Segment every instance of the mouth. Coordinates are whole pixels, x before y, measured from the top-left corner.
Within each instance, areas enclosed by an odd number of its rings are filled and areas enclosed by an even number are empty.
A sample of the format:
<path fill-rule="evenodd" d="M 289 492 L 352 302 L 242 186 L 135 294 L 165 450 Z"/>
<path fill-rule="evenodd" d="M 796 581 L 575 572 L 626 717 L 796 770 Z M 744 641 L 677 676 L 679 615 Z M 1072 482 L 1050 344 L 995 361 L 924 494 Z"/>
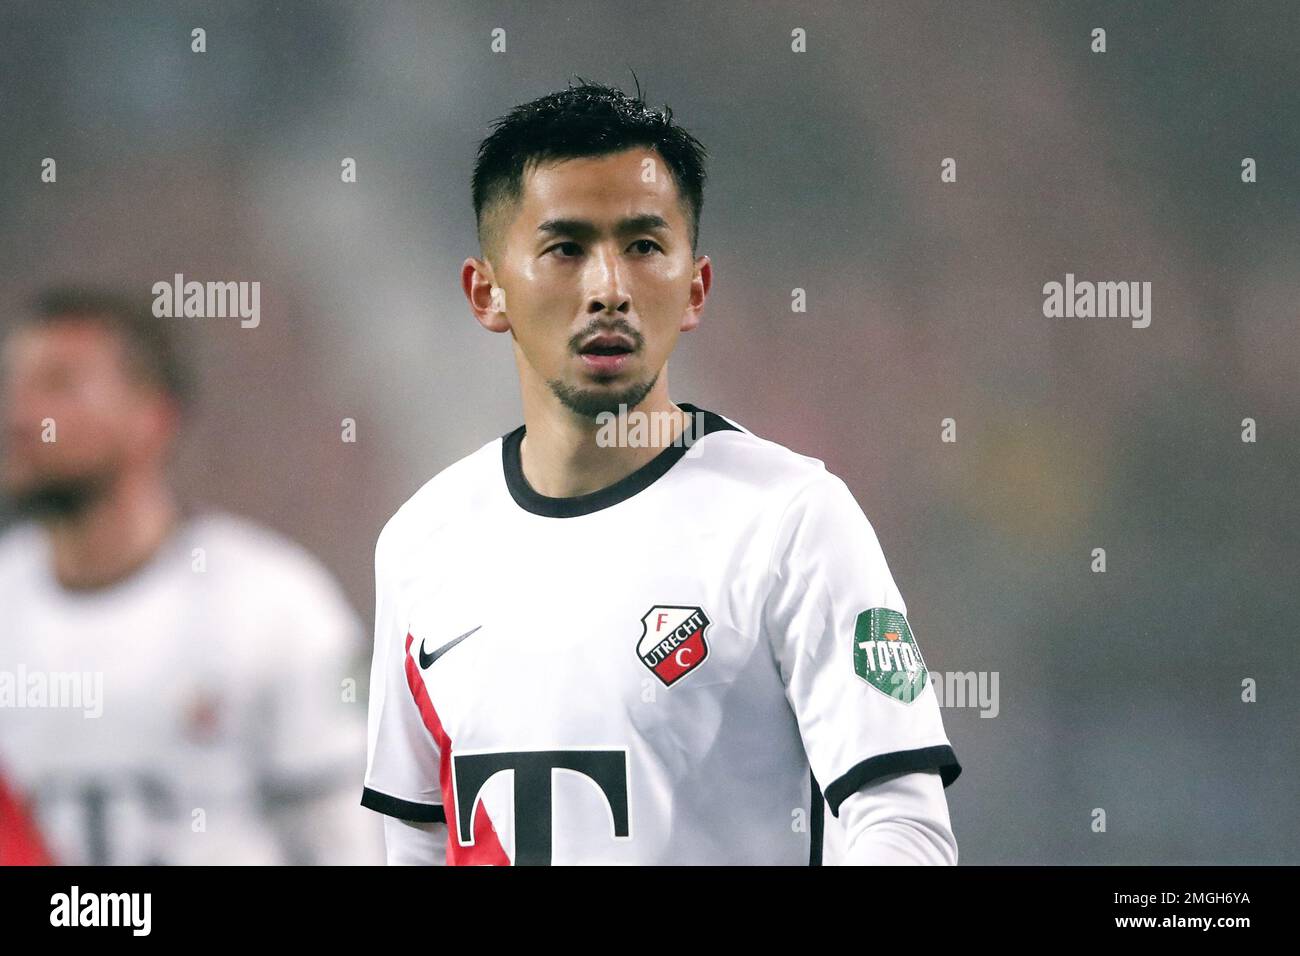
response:
<path fill-rule="evenodd" d="M 627 336 L 614 333 L 603 333 L 589 339 L 579 348 L 578 353 L 585 366 L 590 370 L 601 375 L 614 375 L 621 371 L 630 360 L 636 349 L 634 342 Z"/>

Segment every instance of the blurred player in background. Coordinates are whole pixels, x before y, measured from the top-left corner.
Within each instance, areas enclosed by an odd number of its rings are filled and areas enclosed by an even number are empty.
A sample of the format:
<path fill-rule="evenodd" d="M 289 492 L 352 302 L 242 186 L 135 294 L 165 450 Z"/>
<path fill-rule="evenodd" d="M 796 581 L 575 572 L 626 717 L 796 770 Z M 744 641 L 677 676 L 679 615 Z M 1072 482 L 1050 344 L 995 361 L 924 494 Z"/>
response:
<path fill-rule="evenodd" d="M 190 396 L 189 379 L 165 320 L 129 299 L 92 290 L 47 291 L 5 337 L 0 354 L 0 407 L 3 411 L 0 488 L 19 521 L 0 536 L 0 764 L 13 820 L 26 804 L 40 837 L 14 844 L 13 862 L 49 857 L 67 864 L 370 863 L 383 858 L 381 831 L 356 804 L 351 787 L 364 749 L 364 708 L 350 691 L 361 631 L 359 621 L 332 579 L 306 551 L 263 528 L 227 515 L 193 513 L 179 503 L 164 473 Z"/>

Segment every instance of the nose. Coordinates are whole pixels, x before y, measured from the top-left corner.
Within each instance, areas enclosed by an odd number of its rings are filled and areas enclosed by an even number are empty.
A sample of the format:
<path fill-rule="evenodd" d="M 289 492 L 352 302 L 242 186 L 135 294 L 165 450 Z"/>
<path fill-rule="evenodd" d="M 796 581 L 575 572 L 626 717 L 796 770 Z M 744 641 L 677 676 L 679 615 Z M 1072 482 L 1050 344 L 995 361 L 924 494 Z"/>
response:
<path fill-rule="evenodd" d="M 587 309 L 590 314 L 605 313 L 627 314 L 630 310 L 630 296 L 625 289 L 618 253 L 607 247 L 603 247 L 599 253 L 591 256 L 589 260 L 589 276 L 590 290 Z"/>

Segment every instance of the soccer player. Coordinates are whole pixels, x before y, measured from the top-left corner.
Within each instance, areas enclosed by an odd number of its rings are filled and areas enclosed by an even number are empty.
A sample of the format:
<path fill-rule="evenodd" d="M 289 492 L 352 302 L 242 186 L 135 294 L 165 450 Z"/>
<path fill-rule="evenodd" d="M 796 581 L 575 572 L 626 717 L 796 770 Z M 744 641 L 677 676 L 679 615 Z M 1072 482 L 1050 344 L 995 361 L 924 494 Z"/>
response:
<path fill-rule="evenodd" d="M 960 773 L 906 610 L 871 526 L 845 485 L 816 461 L 755 435 L 728 418 L 669 398 L 667 362 L 680 334 L 697 328 L 711 282 L 710 258 L 696 254 L 704 172 L 702 145 L 663 112 L 607 87 L 585 82 L 513 109 L 480 146 L 472 186 L 482 257 L 465 261 L 460 278 L 472 311 L 484 329 L 512 336 L 525 424 L 442 471 L 405 503 L 384 527 L 376 547 L 377 608 L 363 805 L 384 813 L 389 862 L 471 864 L 662 864 L 955 863 L 958 856 L 943 789 Z"/>
<path fill-rule="evenodd" d="M 17 820 L 25 804 L 41 834 L 6 843 L 5 859 L 73 864 L 380 862 L 383 830 L 354 800 L 365 737 L 364 708 L 345 699 L 345 684 L 364 645 L 359 621 L 335 583 L 308 553 L 269 531 L 222 513 L 194 513 L 179 504 L 164 473 L 190 388 L 168 325 L 128 299 L 92 290 L 49 290 L 5 339 L 0 357 L 4 455 L 0 462 L 0 487 L 24 519 L 0 536 L 0 767 L 12 792 L 0 819 Z"/>

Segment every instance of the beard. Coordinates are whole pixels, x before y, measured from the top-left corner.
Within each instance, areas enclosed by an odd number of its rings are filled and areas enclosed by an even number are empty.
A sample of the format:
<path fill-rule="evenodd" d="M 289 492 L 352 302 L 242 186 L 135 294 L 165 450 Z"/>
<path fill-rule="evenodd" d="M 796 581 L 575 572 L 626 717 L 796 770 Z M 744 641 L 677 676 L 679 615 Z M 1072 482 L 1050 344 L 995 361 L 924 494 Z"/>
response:
<path fill-rule="evenodd" d="M 548 380 L 547 385 L 563 406 L 580 416 L 596 422 L 601 414 L 618 414 L 621 408 L 630 411 L 642 402 L 657 382 L 658 372 L 648 381 L 634 384 L 614 392 L 604 390 L 575 388 L 557 379 Z"/>
<path fill-rule="evenodd" d="M 29 486 L 11 491 L 8 496 L 8 501 L 15 514 L 38 519 L 59 519 L 74 518 L 82 514 L 106 494 L 111 484 L 109 476 L 88 475 L 84 476 L 39 479 Z"/>

